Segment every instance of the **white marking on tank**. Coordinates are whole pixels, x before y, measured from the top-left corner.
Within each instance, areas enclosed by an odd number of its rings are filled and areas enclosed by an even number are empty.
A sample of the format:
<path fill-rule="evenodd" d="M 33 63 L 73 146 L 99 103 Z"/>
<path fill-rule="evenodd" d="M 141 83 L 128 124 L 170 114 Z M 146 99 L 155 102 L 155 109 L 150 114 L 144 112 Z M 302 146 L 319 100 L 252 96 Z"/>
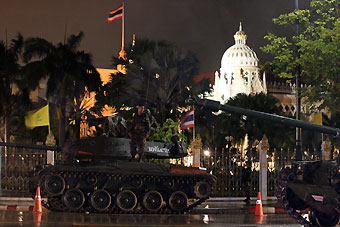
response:
<path fill-rule="evenodd" d="M 322 202 L 323 200 L 323 196 L 313 195 L 312 196 L 315 201 L 317 201 Z"/>
<path fill-rule="evenodd" d="M 156 146 L 152 146 L 154 147 L 148 147 L 149 152 L 160 153 L 168 153 L 169 151 L 169 149 L 165 148 L 160 148 Z"/>

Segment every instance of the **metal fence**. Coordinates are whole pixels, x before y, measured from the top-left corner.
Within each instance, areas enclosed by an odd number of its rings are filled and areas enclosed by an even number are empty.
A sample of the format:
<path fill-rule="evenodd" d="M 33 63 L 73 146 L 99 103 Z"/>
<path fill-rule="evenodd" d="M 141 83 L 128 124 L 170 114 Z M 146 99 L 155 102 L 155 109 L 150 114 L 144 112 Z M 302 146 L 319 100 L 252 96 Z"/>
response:
<path fill-rule="evenodd" d="M 230 149 L 225 149 L 212 151 L 205 155 L 203 151 L 201 158 L 201 166 L 206 168 L 208 172 L 209 172 L 217 177 L 217 182 L 213 191 L 213 196 L 220 197 L 243 197 L 244 193 L 242 189 L 241 178 L 242 169 L 246 159 L 252 162 L 251 170 L 251 186 L 252 196 L 257 196 L 257 192 L 259 191 L 259 153 L 257 149 L 253 148 L 243 151 L 240 149 L 232 148 Z M 295 150 L 282 150 L 284 149 L 276 150 L 269 150 L 267 157 L 268 164 L 267 183 L 268 181 L 267 190 L 267 196 L 275 196 L 278 177 L 281 168 L 290 163 L 294 158 Z M 315 150 L 312 151 L 304 151 L 304 160 L 321 160 L 321 153 Z"/>
<path fill-rule="evenodd" d="M 242 166 L 245 155 L 252 163 L 251 182 L 252 196 L 256 196 L 259 189 L 259 154 L 257 149 L 253 148 L 245 152 L 235 148 L 231 149 L 224 149 L 220 151 L 216 151 L 210 152 L 210 155 L 205 155 L 202 151 L 201 162 L 201 166 L 207 168 L 207 171 L 213 174 L 217 177 L 217 182 L 213 192 L 213 196 L 224 197 L 242 197 L 243 193 L 241 185 L 241 176 Z M 28 189 L 28 184 L 30 173 L 36 165 L 46 165 L 46 155 L 47 151 L 38 149 L 12 146 L 0 146 L 1 150 L 1 196 L 8 196 L 25 197 L 30 196 Z M 274 196 L 279 172 L 285 164 L 289 164 L 294 157 L 294 150 L 270 150 L 268 153 L 268 196 Z M 319 160 L 322 155 L 315 151 L 305 151 L 303 156 L 305 160 Z"/>
<path fill-rule="evenodd" d="M 23 147 L 19 145 L 11 144 L 0 143 L 1 182 L 1 188 L 0 195 L 4 197 L 30 197 L 29 190 L 29 178 L 32 174 L 35 167 L 39 165 L 42 166 L 46 164 L 47 154 L 47 149 L 41 149 L 42 146 L 35 146 L 34 145 Z M 35 148 L 39 147 L 39 149 Z"/>

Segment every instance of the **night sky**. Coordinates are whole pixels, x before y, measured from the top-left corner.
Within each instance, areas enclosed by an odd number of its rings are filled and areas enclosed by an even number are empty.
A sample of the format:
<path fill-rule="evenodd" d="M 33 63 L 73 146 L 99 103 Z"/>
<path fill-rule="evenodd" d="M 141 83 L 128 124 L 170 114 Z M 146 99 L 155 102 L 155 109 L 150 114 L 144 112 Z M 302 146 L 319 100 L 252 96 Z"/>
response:
<path fill-rule="evenodd" d="M 123 1 L 111 0 L 0 0 L 0 40 L 6 40 L 6 29 L 8 40 L 14 38 L 16 33 L 21 32 L 25 38 L 32 37 L 41 37 L 54 43 L 63 42 L 66 27 L 67 36 L 83 31 L 85 35 L 80 48 L 88 52 L 92 53 L 95 67 L 112 68 L 111 57 L 118 54 L 121 47 L 121 20 L 108 23 L 107 18 L 110 10 L 116 8 L 124 1 L 125 7 L 125 45 L 131 42 L 133 32 L 137 38 L 146 38 L 154 40 L 167 40 L 194 52 L 200 61 L 200 73 L 219 71 L 221 57 L 226 49 L 234 44 L 233 36 L 238 29 L 240 21 L 248 37 L 247 43 L 257 54 L 262 64 L 269 57 L 260 52 L 259 47 L 265 44 L 263 37 L 269 32 L 282 35 L 286 31 L 272 23 L 272 18 L 295 8 L 295 0 L 127 0 Z M 300 9 L 308 6 L 308 0 L 299 0 Z"/>

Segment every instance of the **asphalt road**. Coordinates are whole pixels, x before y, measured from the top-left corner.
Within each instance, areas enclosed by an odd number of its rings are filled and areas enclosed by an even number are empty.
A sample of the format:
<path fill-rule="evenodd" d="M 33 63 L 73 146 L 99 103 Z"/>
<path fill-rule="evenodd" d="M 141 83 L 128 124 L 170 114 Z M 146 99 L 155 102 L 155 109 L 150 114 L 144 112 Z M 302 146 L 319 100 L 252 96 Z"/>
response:
<path fill-rule="evenodd" d="M 228 226 L 299 226 L 295 221 L 285 214 L 269 214 L 263 217 L 256 217 L 248 213 L 240 214 L 195 214 L 173 215 L 145 215 L 101 214 L 68 213 L 49 212 L 37 213 L 26 211 L 13 211 L 8 210 L 4 211 L 0 211 L 0 226 L 22 226 L 47 227 L 61 226 L 65 227 L 72 226 L 100 226 L 145 227 L 172 226 L 176 227 L 199 226 L 223 227 Z"/>

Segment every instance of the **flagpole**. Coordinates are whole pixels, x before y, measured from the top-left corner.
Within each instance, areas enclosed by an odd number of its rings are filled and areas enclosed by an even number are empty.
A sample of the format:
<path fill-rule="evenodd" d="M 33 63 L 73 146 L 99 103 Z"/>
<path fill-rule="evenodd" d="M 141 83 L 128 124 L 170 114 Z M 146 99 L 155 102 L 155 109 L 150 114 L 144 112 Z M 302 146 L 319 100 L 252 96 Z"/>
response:
<path fill-rule="evenodd" d="M 193 141 L 195 141 L 195 123 L 194 123 L 193 130 Z M 193 118 L 194 122 L 195 122 L 195 113 L 194 111 Z M 194 108 L 193 107 L 193 109 L 194 109 Z"/>
<path fill-rule="evenodd" d="M 125 43 L 124 39 L 125 35 L 124 36 L 125 32 L 125 10 L 124 3 L 122 3 L 122 44 L 121 51 L 119 53 L 119 58 L 124 60 L 128 59 L 126 58 L 126 54 L 124 48 L 124 41 Z"/>
<path fill-rule="evenodd" d="M 124 3 L 122 3 L 123 7 L 123 11 L 122 9 L 123 13 L 122 18 L 122 50 L 124 50 L 124 33 L 125 27 L 124 23 L 125 11 Z"/>
<path fill-rule="evenodd" d="M 50 116 L 49 105 L 49 101 L 47 102 L 48 108 L 48 116 L 49 120 L 48 125 L 48 133 L 49 135 L 51 131 L 50 120 Z"/>

